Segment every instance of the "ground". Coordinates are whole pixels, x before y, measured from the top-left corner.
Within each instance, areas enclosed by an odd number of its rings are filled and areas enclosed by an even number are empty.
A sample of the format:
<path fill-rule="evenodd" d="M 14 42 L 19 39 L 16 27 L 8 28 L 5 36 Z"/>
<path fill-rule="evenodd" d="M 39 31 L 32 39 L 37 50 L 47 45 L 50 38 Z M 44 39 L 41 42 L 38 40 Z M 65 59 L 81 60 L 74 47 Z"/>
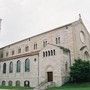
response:
<path fill-rule="evenodd" d="M 17 87 L 5 86 L 0 86 L 0 90 L 28 90 L 26 89 L 33 90 L 29 87 Z"/>
<path fill-rule="evenodd" d="M 70 83 L 66 84 L 61 87 L 55 87 L 49 88 L 46 90 L 90 90 L 90 83 L 83 83 L 73 84 Z"/>

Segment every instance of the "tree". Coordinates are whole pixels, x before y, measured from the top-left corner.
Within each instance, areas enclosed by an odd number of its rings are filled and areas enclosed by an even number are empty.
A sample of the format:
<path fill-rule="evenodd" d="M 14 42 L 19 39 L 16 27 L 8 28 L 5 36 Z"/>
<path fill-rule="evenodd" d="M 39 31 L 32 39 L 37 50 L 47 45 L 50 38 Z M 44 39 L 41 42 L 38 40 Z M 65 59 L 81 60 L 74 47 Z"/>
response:
<path fill-rule="evenodd" d="M 73 64 L 74 65 L 70 67 L 71 71 L 70 70 L 71 81 L 74 82 L 89 82 L 90 80 L 90 62 L 88 61 L 83 60 L 79 59 L 75 60 L 75 63 Z"/>

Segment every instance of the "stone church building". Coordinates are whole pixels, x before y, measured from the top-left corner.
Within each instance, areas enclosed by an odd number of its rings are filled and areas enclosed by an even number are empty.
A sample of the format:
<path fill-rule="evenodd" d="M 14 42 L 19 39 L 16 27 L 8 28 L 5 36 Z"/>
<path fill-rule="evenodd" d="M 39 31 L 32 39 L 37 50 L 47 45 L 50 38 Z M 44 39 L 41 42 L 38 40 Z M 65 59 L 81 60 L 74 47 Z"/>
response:
<path fill-rule="evenodd" d="M 81 18 L 78 20 L 68 24 L 54 29 L 37 35 L 11 44 L 4 47 L 0 48 L 0 85 L 4 85 L 9 86 L 7 85 L 14 86 L 26 86 L 35 87 L 39 85 L 44 82 L 53 82 L 56 84 L 54 85 L 60 86 L 66 82 L 69 78 L 69 74 L 70 70 L 69 67 L 73 64 L 74 60 L 80 58 L 84 60 L 89 60 L 90 58 L 90 35 L 85 26 Z"/>

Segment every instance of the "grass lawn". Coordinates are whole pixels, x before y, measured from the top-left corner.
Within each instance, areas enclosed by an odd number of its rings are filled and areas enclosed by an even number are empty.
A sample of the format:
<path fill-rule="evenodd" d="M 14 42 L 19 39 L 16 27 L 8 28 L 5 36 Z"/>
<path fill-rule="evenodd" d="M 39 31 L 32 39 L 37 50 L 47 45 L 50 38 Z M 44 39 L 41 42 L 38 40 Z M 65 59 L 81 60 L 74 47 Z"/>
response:
<path fill-rule="evenodd" d="M 83 83 L 79 84 L 81 83 L 77 84 L 73 84 L 69 83 L 67 84 L 66 84 L 60 87 L 54 87 L 46 89 L 48 90 L 90 90 L 90 83 Z"/>
<path fill-rule="evenodd" d="M 0 90 L 29 90 L 27 89 L 32 90 L 32 88 L 28 87 L 17 87 L 5 86 L 0 86 Z"/>

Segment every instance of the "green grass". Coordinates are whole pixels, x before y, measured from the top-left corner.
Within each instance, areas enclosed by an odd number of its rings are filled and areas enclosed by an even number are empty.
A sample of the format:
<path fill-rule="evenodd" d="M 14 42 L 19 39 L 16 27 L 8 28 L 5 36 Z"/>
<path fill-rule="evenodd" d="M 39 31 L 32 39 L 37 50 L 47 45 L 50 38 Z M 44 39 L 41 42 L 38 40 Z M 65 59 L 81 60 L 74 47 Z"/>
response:
<path fill-rule="evenodd" d="M 14 87 L 10 86 L 0 86 L 0 90 L 7 90 L 5 89 L 10 90 L 28 90 L 26 89 L 32 90 L 32 88 L 30 87 L 18 87 L 12 86 Z"/>
<path fill-rule="evenodd" d="M 81 83 L 75 84 L 70 83 L 66 84 L 60 87 L 55 87 L 49 88 L 46 90 L 90 90 L 90 83 Z"/>

